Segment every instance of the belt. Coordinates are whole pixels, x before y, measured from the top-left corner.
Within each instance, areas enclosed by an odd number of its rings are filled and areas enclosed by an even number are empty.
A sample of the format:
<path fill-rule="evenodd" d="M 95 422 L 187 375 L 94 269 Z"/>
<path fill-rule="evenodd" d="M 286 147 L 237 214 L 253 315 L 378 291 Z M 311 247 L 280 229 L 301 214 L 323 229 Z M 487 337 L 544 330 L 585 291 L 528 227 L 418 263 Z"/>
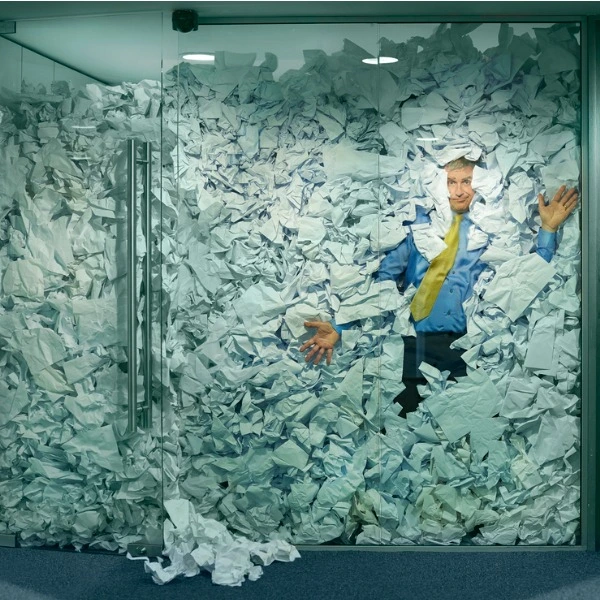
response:
<path fill-rule="evenodd" d="M 417 337 L 435 337 L 433 336 L 442 337 L 446 337 L 450 338 L 453 337 L 457 338 L 461 337 L 467 333 L 465 332 L 416 332 Z"/>

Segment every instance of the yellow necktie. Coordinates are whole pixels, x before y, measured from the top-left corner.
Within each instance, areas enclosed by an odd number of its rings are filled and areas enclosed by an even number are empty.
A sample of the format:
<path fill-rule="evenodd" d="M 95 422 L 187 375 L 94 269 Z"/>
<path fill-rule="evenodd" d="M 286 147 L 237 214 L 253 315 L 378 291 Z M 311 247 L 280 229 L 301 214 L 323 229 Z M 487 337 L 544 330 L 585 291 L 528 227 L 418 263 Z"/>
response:
<path fill-rule="evenodd" d="M 415 321 L 419 321 L 428 316 L 432 309 L 444 281 L 448 273 L 453 266 L 458 249 L 460 223 L 462 218 L 462 214 L 455 214 L 451 227 L 444 240 L 447 246 L 439 255 L 432 260 L 428 269 L 410 305 L 411 313 Z"/>

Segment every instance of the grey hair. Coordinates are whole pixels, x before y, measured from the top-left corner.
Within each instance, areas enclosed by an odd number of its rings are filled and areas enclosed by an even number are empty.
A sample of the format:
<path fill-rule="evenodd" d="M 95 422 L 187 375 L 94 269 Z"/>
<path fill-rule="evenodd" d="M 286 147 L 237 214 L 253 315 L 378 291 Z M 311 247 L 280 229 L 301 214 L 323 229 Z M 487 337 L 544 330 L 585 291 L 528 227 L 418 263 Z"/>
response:
<path fill-rule="evenodd" d="M 464 156 L 459 158 L 451 161 L 445 165 L 445 170 L 450 171 L 460 169 L 468 167 L 474 167 L 477 165 L 477 161 L 473 161 L 465 158 Z"/>

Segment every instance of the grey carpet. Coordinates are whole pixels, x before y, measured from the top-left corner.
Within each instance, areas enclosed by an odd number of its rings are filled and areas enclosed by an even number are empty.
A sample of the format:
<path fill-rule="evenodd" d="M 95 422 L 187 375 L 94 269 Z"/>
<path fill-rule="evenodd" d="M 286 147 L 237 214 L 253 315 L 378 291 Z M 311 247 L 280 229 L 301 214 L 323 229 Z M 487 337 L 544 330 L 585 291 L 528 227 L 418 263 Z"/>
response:
<path fill-rule="evenodd" d="M 600 600 L 600 554 L 580 551 L 520 552 L 432 552 L 303 551 L 301 559 L 289 564 L 277 563 L 266 568 L 262 578 L 256 582 L 246 582 L 240 589 L 214 586 L 207 575 L 177 580 L 164 586 L 157 586 L 144 571 L 141 563 L 118 555 L 81 553 L 44 549 L 0 548 L 0 600 L 192 600 L 206 599 L 215 600 L 360 600 L 373 598 L 379 600 L 480 600 Z"/>

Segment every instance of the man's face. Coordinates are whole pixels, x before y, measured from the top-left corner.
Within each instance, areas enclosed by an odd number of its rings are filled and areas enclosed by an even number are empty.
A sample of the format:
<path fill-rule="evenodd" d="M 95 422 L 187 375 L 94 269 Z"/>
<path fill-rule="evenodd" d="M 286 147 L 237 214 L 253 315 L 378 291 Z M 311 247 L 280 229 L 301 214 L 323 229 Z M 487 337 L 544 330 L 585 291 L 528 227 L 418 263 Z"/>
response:
<path fill-rule="evenodd" d="M 447 182 L 449 193 L 449 200 L 452 210 L 457 213 L 464 213 L 468 211 L 475 193 L 471 186 L 473 174 L 473 165 L 461 168 L 447 171 Z"/>

